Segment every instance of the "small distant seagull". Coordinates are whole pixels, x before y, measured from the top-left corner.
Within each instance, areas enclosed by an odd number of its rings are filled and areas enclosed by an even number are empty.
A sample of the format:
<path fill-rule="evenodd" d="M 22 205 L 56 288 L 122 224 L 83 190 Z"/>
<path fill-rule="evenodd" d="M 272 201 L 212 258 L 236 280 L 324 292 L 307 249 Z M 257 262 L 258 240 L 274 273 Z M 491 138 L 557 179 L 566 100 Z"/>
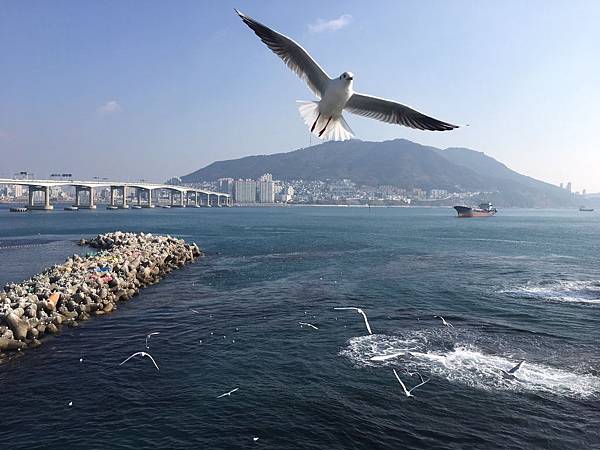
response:
<path fill-rule="evenodd" d="M 452 324 L 446 321 L 442 316 L 436 316 L 438 315 L 432 317 L 441 319 L 444 326 L 454 328 Z"/>
<path fill-rule="evenodd" d="M 121 363 L 118 365 L 122 365 L 134 357 L 138 355 L 142 356 L 143 357 L 148 357 L 151 359 L 157 370 L 159 370 L 159 368 L 154 359 L 151 355 L 147 353 L 142 351 L 143 352 L 137 352 L 133 354 Z"/>
<path fill-rule="evenodd" d="M 259 438 L 257 437 L 253 437 L 253 441 L 255 442 L 259 440 Z"/>
<path fill-rule="evenodd" d="M 370 327 L 367 317 L 363 310 L 361 308 L 353 307 L 335 307 L 334 310 L 354 310 L 356 311 L 363 316 L 364 320 L 367 330 L 371 336 L 373 334 Z"/>
<path fill-rule="evenodd" d="M 415 397 L 410 393 L 414 390 L 428 382 L 431 379 L 423 380 L 420 374 L 418 375 L 420 376 L 422 381 L 420 383 L 409 390 L 407 390 L 407 388 L 398 375 L 395 369 L 393 369 L 393 371 L 398 381 L 402 387 L 404 392 L 407 397 Z"/>
<path fill-rule="evenodd" d="M 148 341 L 151 336 L 160 334 L 160 332 L 153 332 L 149 333 L 146 337 L 146 348 L 149 349 L 148 342 Z"/>
<path fill-rule="evenodd" d="M 502 373 L 502 376 L 507 379 L 516 379 L 516 377 L 514 373 L 519 370 L 522 364 L 525 360 L 521 360 L 519 363 L 512 368 L 507 371 L 500 369 Z"/>
<path fill-rule="evenodd" d="M 240 389 L 239 388 L 239 387 L 218 396 L 217 399 L 220 398 L 227 396 L 231 396 L 230 395 Z"/>
<path fill-rule="evenodd" d="M 189 310 L 197 314 L 202 314 L 200 312 L 194 309 L 191 309 Z"/>
<path fill-rule="evenodd" d="M 83 362 L 83 358 L 80 358 L 79 361 L 81 364 Z"/>
<path fill-rule="evenodd" d="M 73 403 L 71 400 L 68 404 L 69 408 L 70 407 L 74 404 Z"/>
<path fill-rule="evenodd" d="M 401 125 L 422 130 L 440 131 L 451 130 L 459 126 L 435 119 L 397 102 L 354 92 L 353 87 L 354 75 L 350 72 L 345 72 L 332 80 L 304 48 L 288 37 L 273 30 L 240 12 L 236 9 L 235 11 L 247 26 L 294 72 L 303 80 L 320 100 L 318 101 L 303 102 L 299 109 L 301 115 L 311 132 L 325 139 L 346 140 L 353 137 L 353 133 L 342 114 L 344 109 L 349 112 L 393 124 Z"/>
<path fill-rule="evenodd" d="M 312 328 L 316 330 L 320 329 L 312 324 L 304 322 L 300 322 L 298 323 L 302 326 L 307 326 Z"/>

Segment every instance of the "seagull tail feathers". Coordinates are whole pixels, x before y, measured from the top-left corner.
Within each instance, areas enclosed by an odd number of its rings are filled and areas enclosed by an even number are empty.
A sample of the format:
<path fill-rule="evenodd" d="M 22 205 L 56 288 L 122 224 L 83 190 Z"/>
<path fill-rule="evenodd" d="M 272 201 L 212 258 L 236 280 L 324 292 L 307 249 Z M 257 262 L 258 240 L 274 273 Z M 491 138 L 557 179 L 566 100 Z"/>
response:
<path fill-rule="evenodd" d="M 328 140 L 342 141 L 351 139 L 355 135 L 350 127 L 342 116 L 334 117 L 327 124 L 329 117 L 319 116 L 319 103 L 314 101 L 298 101 L 300 114 L 303 120 L 308 127 L 313 129 L 312 133 L 321 139 Z M 326 129 L 321 136 L 318 135 L 324 127 Z"/>

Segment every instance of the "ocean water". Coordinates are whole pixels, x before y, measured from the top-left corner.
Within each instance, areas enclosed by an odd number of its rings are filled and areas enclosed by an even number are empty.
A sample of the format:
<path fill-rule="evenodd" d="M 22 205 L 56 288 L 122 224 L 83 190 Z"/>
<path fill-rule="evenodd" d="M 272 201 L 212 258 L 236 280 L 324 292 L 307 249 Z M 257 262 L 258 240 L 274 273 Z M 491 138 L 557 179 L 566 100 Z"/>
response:
<path fill-rule="evenodd" d="M 171 234 L 199 244 L 207 254 L 202 260 L 178 270 L 108 316 L 92 319 L 47 340 L 43 345 L 0 362 L 0 449 L 52 448 L 61 449 L 224 448 L 307 449 L 536 448 L 579 449 L 600 448 L 600 214 L 547 210 L 507 210 L 487 219 L 456 219 L 451 208 L 283 208 L 254 208 L 10 213 L 0 208 L 0 282 L 20 281 L 71 254 L 86 251 L 74 244 L 77 239 L 116 230 Z M 150 339 L 150 352 L 161 369 L 157 371 L 149 359 L 137 359 L 118 365 L 133 352 L 145 350 L 145 335 L 160 331 Z M 421 382 L 416 372 L 431 380 L 406 397 L 392 372 L 394 368 L 409 388 Z M 368 335 L 361 315 L 333 308 L 357 305 L 366 311 L 374 335 Z M 525 359 L 516 380 L 505 380 L 500 372 Z M 446 327 L 433 315 L 442 315 L 453 327 Z M 240 390 L 217 400 L 217 396 L 235 388 Z M 298 322 L 308 322 L 319 328 L 301 327 Z"/>

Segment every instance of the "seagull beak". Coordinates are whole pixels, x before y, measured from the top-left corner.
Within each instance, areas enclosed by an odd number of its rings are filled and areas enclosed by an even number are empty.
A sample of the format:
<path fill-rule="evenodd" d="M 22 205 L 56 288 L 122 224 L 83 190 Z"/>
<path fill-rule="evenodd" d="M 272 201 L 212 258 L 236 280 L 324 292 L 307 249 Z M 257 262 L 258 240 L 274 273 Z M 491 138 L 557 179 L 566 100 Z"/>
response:
<path fill-rule="evenodd" d="M 353 79 L 353 77 L 348 77 L 348 80 L 352 81 Z"/>

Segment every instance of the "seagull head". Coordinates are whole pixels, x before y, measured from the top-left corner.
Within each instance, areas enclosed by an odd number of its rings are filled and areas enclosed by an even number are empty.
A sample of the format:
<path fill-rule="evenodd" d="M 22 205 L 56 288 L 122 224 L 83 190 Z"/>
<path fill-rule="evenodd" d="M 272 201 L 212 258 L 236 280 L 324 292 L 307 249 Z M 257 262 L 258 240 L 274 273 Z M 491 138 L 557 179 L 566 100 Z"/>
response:
<path fill-rule="evenodd" d="M 344 73 L 340 75 L 340 80 L 345 80 L 346 82 L 350 82 L 352 81 L 354 77 L 353 73 L 349 72 L 344 72 Z"/>

